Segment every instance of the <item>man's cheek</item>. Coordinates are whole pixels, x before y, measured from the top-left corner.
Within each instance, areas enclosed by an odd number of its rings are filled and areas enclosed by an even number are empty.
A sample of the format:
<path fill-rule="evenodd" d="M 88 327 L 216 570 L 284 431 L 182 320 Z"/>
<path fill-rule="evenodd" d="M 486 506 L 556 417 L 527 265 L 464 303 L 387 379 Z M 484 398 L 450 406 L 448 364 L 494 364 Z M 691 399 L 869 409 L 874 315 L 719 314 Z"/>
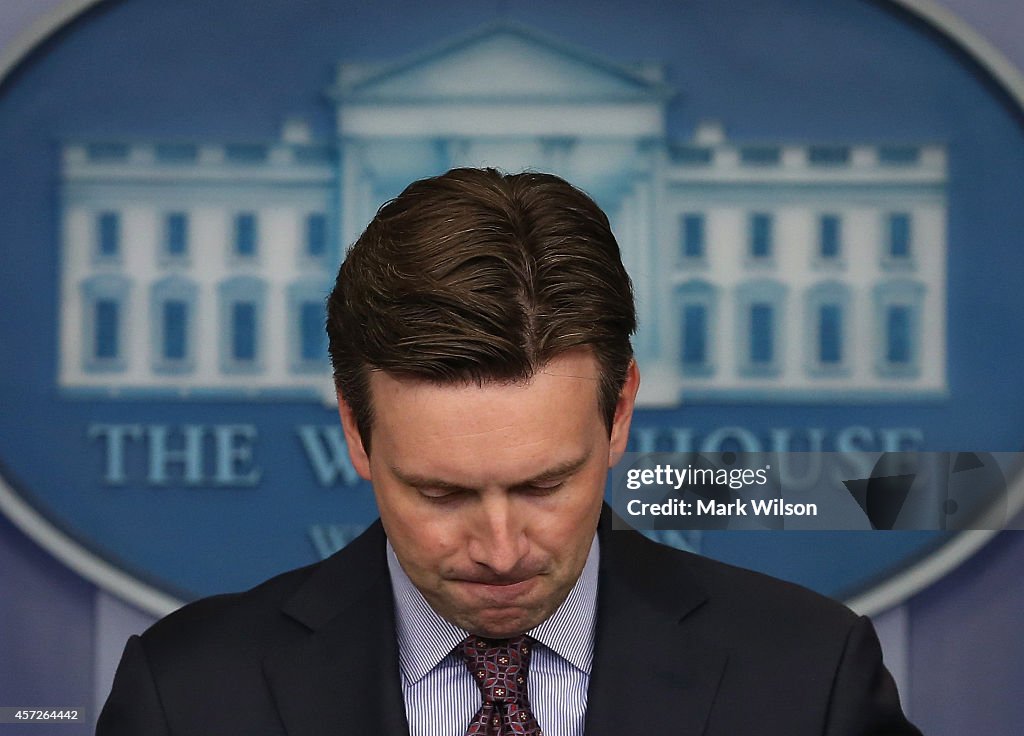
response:
<path fill-rule="evenodd" d="M 407 532 L 417 539 L 424 555 L 436 560 L 455 561 L 460 549 L 460 537 L 457 528 L 448 523 L 428 521 L 419 521 L 418 524 L 415 520 Z"/>

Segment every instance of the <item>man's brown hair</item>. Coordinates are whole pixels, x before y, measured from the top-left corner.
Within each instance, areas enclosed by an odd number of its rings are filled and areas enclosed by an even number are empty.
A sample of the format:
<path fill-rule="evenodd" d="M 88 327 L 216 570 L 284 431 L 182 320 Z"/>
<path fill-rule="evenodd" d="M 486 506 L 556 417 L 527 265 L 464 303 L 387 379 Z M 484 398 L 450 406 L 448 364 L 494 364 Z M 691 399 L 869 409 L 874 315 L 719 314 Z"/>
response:
<path fill-rule="evenodd" d="M 599 406 L 609 430 L 632 353 L 630 336 L 637 328 L 632 287 L 606 216 L 590 197 L 557 176 L 540 173 L 504 174 L 496 170 L 461 168 L 410 184 L 398 197 L 385 203 L 347 254 L 327 303 L 327 329 L 336 389 L 352 411 L 367 452 L 373 418 L 368 382 L 370 369 L 442 383 L 526 381 L 553 358 L 573 348 L 590 347 L 600 366 Z"/>

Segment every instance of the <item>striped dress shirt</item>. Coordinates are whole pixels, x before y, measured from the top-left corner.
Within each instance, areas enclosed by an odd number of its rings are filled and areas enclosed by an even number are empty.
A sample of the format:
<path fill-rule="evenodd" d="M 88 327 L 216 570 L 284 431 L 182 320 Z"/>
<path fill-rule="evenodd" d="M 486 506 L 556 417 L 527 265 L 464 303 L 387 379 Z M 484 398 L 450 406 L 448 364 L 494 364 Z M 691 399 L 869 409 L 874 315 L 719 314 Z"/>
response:
<path fill-rule="evenodd" d="M 411 736 L 465 736 L 470 722 L 482 704 L 482 695 L 464 660 L 454 649 L 470 633 L 445 620 L 434 611 L 405 573 L 388 542 L 387 558 L 394 594 L 399 661 L 405 708 Z M 526 633 L 535 639 L 528 676 L 528 692 L 532 711 L 545 736 L 583 736 L 587 694 L 593 656 L 599 557 L 599 547 L 596 534 L 582 573 L 564 602 L 547 620 Z"/>

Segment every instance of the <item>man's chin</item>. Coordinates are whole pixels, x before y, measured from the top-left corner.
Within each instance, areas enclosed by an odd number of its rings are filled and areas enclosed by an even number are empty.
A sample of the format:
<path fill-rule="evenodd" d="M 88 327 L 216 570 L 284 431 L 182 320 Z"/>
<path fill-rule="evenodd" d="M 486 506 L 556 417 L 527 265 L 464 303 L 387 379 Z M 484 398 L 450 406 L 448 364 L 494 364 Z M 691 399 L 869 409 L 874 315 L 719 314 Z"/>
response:
<path fill-rule="evenodd" d="M 450 581 L 448 590 L 449 596 L 444 602 L 444 611 L 439 606 L 435 609 L 445 618 L 461 628 L 486 638 L 509 638 L 533 629 L 549 617 L 557 607 L 543 577 L 536 576 L 522 582 L 510 585 L 492 585 L 461 581 Z"/>
<path fill-rule="evenodd" d="M 486 638 L 499 639 L 511 638 L 534 628 L 544 621 L 551 612 L 543 608 L 531 606 L 496 606 L 470 609 L 463 609 L 457 614 L 447 618 L 460 627 L 472 633 Z"/>
<path fill-rule="evenodd" d="M 536 616 L 530 616 L 521 612 L 505 614 L 499 613 L 493 614 L 489 613 L 474 617 L 466 622 L 462 627 L 476 635 L 491 639 L 505 639 L 517 636 L 536 627 L 544 619 Z"/>

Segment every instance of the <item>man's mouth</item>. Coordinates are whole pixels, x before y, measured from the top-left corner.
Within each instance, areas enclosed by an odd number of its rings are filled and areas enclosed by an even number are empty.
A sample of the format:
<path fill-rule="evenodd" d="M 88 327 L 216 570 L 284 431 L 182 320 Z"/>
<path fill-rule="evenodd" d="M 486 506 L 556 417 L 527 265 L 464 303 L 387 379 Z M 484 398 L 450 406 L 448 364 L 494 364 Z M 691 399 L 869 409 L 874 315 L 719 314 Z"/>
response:
<path fill-rule="evenodd" d="M 539 574 L 525 577 L 490 579 L 465 579 L 457 580 L 456 583 L 473 593 L 484 596 L 497 602 L 511 602 L 530 592 L 538 582 Z"/>

